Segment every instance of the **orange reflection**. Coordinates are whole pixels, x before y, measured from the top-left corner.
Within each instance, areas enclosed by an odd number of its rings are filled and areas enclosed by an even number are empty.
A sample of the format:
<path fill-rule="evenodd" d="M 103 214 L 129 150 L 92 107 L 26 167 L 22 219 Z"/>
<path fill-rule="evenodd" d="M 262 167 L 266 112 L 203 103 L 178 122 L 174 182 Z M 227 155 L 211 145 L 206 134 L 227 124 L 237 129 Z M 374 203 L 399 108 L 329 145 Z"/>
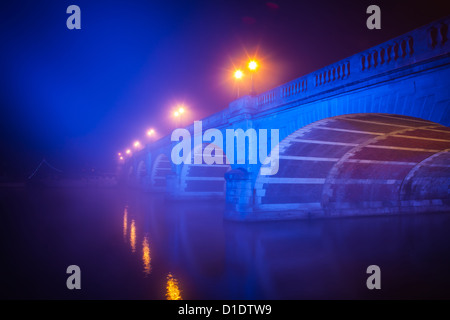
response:
<path fill-rule="evenodd" d="M 149 244 L 148 237 L 144 237 L 143 244 L 142 242 L 143 248 L 143 253 L 142 258 L 144 266 L 144 273 L 146 276 L 150 274 L 151 272 L 151 261 Z"/>
<path fill-rule="evenodd" d="M 167 285 L 166 289 L 167 289 L 166 295 L 166 299 L 169 300 L 182 300 L 181 293 L 181 292 L 178 286 L 178 280 L 174 278 L 173 277 L 171 273 L 169 273 L 167 277 Z"/>
<path fill-rule="evenodd" d="M 123 233 L 124 239 L 126 242 L 127 230 L 127 219 L 128 211 L 127 213 L 127 208 L 126 206 L 124 210 L 123 223 Z"/>
<path fill-rule="evenodd" d="M 131 223 L 130 234 L 130 243 L 133 254 L 136 250 L 136 233 L 135 220 L 133 219 Z"/>

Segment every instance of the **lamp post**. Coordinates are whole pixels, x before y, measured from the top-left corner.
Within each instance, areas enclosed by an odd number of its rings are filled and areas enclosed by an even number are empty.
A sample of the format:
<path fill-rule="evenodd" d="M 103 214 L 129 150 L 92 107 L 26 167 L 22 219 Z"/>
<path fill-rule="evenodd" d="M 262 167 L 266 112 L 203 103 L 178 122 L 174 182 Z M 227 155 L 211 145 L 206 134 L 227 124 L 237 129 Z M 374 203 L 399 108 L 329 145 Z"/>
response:
<path fill-rule="evenodd" d="M 179 119 L 180 115 L 178 111 L 175 111 L 173 114 L 174 116 L 177 120 L 177 124 L 175 125 L 180 126 Z"/>
<path fill-rule="evenodd" d="M 185 111 L 184 107 L 179 107 L 178 112 L 180 116 L 180 125 L 182 128 L 183 124 L 183 115 Z"/>
<path fill-rule="evenodd" d="M 239 69 L 235 71 L 234 76 L 237 81 L 237 98 L 239 98 L 240 94 L 240 82 L 243 76 L 243 72 Z"/>
<path fill-rule="evenodd" d="M 257 62 L 255 60 L 251 60 L 248 65 L 249 70 L 250 68 L 251 74 L 251 90 L 250 95 L 254 95 L 256 94 L 254 82 L 254 73 L 258 66 Z"/>
<path fill-rule="evenodd" d="M 150 139 L 151 142 L 155 141 L 154 140 L 154 136 L 155 132 L 154 129 L 151 129 L 147 130 L 147 135 Z"/>
<path fill-rule="evenodd" d="M 173 112 L 175 113 L 173 113 L 174 117 L 179 119 L 179 125 L 180 127 L 183 126 L 182 120 L 182 116 L 185 112 L 185 108 L 181 106 L 177 108 L 177 110 Z"/>

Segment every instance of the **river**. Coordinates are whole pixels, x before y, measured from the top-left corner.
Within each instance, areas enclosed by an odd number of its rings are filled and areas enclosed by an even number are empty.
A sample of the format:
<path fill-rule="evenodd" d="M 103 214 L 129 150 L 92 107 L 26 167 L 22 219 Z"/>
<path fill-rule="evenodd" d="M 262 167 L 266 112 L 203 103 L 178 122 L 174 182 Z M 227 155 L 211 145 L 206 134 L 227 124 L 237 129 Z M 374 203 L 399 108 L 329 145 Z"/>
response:
<path fill-rule="evenodd" d="M 166 201 L 163 197 L 130 190 L 110 189 L 0 189 L 1 211 L 1 267 L 0 294 L 2 299 L 343 299 L 407 299 L 450 298 L 450 217 L 449 213 L 374 217 L 343 218 L 339 219 L 247 223 L 223 221 L 224 202 L 180 202 Z M 365 272 L 369 265 L 379 265 L 381 272 L 381 290 L 369 290 L 365 284 L 369 275 Z M 66 287 L 67 269 L 71 265 L 78 265 L 81 271 L 81 290 L 70 290 Z"/>

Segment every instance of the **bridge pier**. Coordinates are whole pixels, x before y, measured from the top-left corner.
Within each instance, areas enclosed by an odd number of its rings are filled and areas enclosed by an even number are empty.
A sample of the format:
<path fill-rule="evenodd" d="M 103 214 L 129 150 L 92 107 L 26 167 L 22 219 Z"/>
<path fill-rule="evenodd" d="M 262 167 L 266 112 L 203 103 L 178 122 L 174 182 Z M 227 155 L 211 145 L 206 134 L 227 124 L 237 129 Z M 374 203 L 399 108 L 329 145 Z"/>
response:
<path fill-rule="evenodd" d="M 253 183 L 251 175 L 243 169 L 236 169 L 230 171 L 225 174 L 226 184 L 226 207 L 225 218 L 229 220 L 245 220 L 247 216 L 253 212 L 254 199 L 253 188 Z"/>
<path fill-rule="evenodd" d="M 167 199 L 172 200 L 179 200 L 183 199 L 183 189 L 181 183 L 181 179 L 180 174 L 178 174 L 174 172 L 170 172 L 166 177 L 166 190 L 165 194 Z"/>

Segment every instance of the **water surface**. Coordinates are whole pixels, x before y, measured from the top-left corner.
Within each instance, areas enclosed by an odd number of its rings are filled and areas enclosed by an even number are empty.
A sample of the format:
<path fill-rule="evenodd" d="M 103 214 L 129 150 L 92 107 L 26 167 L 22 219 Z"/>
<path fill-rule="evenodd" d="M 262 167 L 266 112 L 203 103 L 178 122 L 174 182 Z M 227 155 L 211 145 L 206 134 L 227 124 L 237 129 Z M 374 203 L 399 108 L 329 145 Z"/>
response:
<path fill-rule="evenodd" d="M 1 265 L 0 294 L 2 299 L 162 299 L 171 298 L 194 299 L 359 299 L 450 298 L 450 214 L 437 214 L 299 221 L 244 223 L 223 221 L 224 204 L 216 202 L 181 202 L 165 201 L 162 197 L 139 192 L 114 189 L 24 189 L 8 190 L 4 189 L 0 191 L 1 215 Z M 381 267 L 381 290 L 371 291 L 366 288 L 366 268 L 373 263 Z M 66 285 L 66 267 L 74 264 L 81 268 L 81 290 L 67 290 Z"/>

